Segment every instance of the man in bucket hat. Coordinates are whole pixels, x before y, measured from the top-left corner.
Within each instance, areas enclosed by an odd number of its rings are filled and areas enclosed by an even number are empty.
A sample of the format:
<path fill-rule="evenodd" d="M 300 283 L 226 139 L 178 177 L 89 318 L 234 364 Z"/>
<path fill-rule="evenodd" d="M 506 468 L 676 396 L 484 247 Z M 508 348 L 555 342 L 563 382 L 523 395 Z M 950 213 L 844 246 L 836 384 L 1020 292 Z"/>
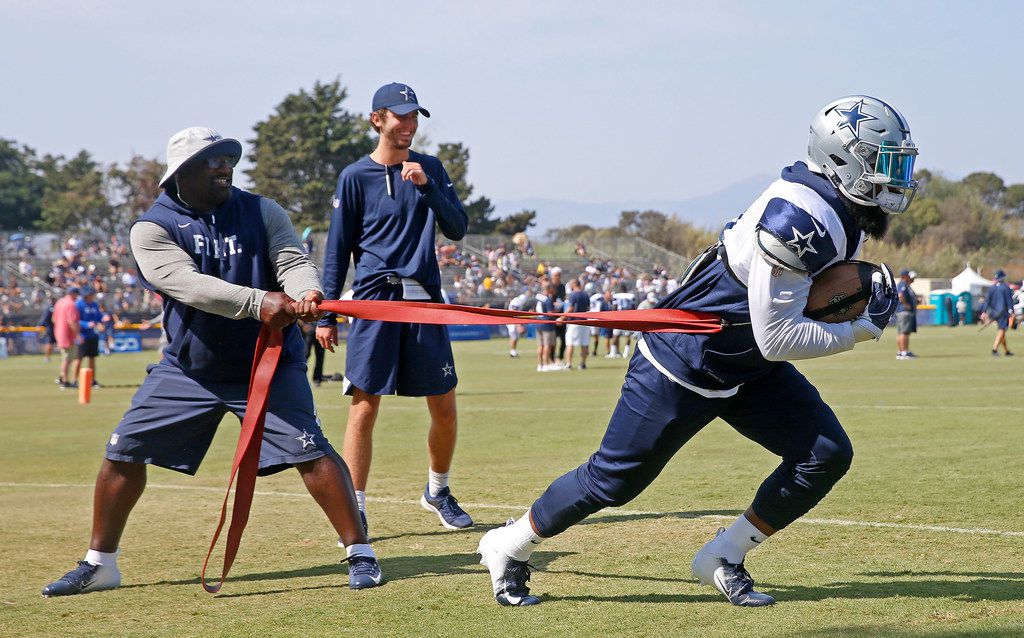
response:
<path fill-rule="evenodd" d="M 294 466 L 346 546 L 350 585 L 354 590 L 381 584 L 381 571 L 361 526 L 349 471 L 321 431 L 308 384 L 303 344 L 294 319 L 313 321 L 320 316 L 315 303 L 323 298 L 317 271 L 304 252 L 285 211 L 276 202 L 232 187 L 233 168 L 241 157 L 241 145 L 209 128 L 191 127 L 172 135 L 167 148 L 167 171 L 161 181 L 164 192 L 131 229 L 130 240 L 144 286 L 162 295 L 164 331 L 168 339 L 161 362 L 148 368 L 148 375 L 110 438 L 95 487 L 93 527 L 88 552 L 78 567 L 43 589 L 43 596 L 60 596 L 117 588 L 121 579 L 117 564 L 120 540 L 129 515 L 146 485 L 147 463 L 194 475 L 226 411 L 241 419 L 245 412 L 249 375 L 262 323 L 285 330 L 281 358 L 270 389 L 259 466 L 261 476 Z"/>

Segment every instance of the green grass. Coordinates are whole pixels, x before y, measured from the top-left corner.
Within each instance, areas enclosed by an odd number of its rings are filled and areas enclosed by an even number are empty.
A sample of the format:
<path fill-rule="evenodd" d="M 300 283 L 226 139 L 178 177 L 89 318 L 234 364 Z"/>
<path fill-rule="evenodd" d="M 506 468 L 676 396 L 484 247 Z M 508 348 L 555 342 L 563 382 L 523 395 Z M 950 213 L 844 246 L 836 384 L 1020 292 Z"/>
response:
<path fill-rule="evenodd" d="M 203 593 L 197 577 L 223 493 L 237 431 L 234 419 L 226 420 L 197 478 L 155 468 L 123 538 L 121 590 L 61 599 L 42 599 L 39 588 L 71 568 L 86 550 L 91 513 L 91 486 L 107 439 L 153 353 L 101 358 L 99 378 L 108 385 L 86 407 L 53 386 L 54 366 L 35 356 L 0 360 L 0 535 L 5 549 L 0 567 L 0 636 L 568 636 L 1014 636 L 1024 635 L 1023 409 L 1016 394 L 1024 380 L 1024 359 L 990 358 L 991 330 L 927 328 L 912 339 L 917 361 L 895 361 L 894 335 L 838 356 L 799 364 L 839 415 L 854 443 L 856 454 L 852 471 L 814 511 L 748 556 L 748 566 L 762 589 L 776 595 L 780 604 L 768 609 L 737 609 L 690 580 L 689 560 L 717 527 L 743 510 L 777 459 L 716 420 L 681 451 L 654 485 L 622 511 L 606 511 L 546 543 L 534 556 L 533 589 L 545 602 L 534 609 L 500 609 L 491 598 L 488 577 L 473 553 L 483 531 L 521 513 L 551 480 L 582 462 L 597 445 L 622 380 L 626 362 L 598 358 L 586 372 L 537 374 L 532 359 L 510 360 L 502 341 L 458 343 L 460 440 L 451 484 L 479 525 L 470 531 L 448 532 L 416 503 L 425 481 L 427 415 L 422 399 L 386 398 L 377 427 L 369 509 L 372 536 L 388 583 L 377 590 L 350 592 L 332 531 L 293 471 L 263 479 L 232 575 L 219 596 Z M 326 384 L 315 392 L 327 435 L 340 444 L 346 408 L 337 384 Z M 921 529 L 914 525 L 1011 531 L 1015 536 Z M 328 371 L 341 370 L 341 354 L 329 356 Z M 863 521 L 897 525 L 871 528 Z"/>

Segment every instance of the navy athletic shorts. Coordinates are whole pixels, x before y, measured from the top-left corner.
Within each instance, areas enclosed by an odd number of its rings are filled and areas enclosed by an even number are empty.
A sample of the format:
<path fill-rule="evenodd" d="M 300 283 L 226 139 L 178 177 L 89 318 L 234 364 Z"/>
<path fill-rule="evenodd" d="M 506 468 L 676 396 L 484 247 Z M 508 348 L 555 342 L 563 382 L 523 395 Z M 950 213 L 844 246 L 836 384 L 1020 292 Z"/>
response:
<path fill-rule="evenodd" d="M 400 323 L 353 319 L 346 343 L 345 392 L 350 395 L 353 387 L 373 395 L 430 396 L 446 394 L 456 386 L 458 381 L 447 326 L 423 324 Z M 396 290 L 384 290 L 371 298 L 392 300 L 401 299 L 400 286 L 387 286 Z"/>
<path fill-rule="evenodd" d="M 86 338 L 79 346 L 78 355 L 80 358 L 95 357 L 99 356 L 99 342 L 98 338 Z"/>
<path fill-rule="evenodd" d="M 148 375 L 133 397 L 129 408 L 111 435 L 106 451 L 106 458 L 115 461 L 148 463 L 194 476 L 224 415 L 230 411 L 240 419 L 244 416 L 248 386 L 243 383 L 223 383 L 195 380 L 175 366 L 162 362 L 150 366 Z M 315 409 L 304 362 L 278 367 L 271 386 L 259 464 L 259 475 L 272 474 L 296 464 L 312 460 L 334 451 L 323 433 Z"/>

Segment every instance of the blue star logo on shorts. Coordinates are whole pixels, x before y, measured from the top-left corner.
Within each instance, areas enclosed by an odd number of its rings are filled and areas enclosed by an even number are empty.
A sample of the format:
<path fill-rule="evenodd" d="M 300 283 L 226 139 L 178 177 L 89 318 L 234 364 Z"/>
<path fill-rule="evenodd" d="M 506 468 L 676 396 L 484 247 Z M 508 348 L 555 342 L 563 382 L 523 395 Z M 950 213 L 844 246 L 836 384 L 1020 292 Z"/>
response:
<path fill-rule="evenodd" d="M 837 108 L 836 111 L 841 117 L 838 128 L 846 128 L 852 132 L 855 136 L 859 136 L 859 126 L 864 121 L 868 121 L 877 120 L 877 118 L 869 114 L 860 112 L 865 103 L 861 100 L 848 109 Z"/>
<path fill-rule="evenodd" d="M 301 436 L 294 438 L 302 443 L 302 448 L 304 451 L 308 447 L 315 447 L 314 438 L 315 435 L 307 432 L 303 428 Z"/>
<path fill-rule="evenodd" d="M 454 371 L 454 366 L 450 363 L 446 363 L 442 368 L 442 370 L 444 377 L 451 376 Z"/>

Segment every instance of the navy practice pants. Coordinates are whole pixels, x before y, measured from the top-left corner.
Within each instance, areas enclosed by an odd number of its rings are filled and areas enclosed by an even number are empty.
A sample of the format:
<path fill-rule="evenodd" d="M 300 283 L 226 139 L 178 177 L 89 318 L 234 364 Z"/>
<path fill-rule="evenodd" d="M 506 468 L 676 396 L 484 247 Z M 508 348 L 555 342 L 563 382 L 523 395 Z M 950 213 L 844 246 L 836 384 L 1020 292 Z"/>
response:
<path fill-rule="evenodd" d="M 706 398 L 675 383 L 656 370 L 639 351 L 632 357 L 620 398 L 598 450 L 583 465 L 555 480 L 531 507 L 532 520 L 541 536 L 552 537 L 604 507 L 625 505 L 638 495 L 651 483 L 680 448 L 715 417 L 721 417 L 737 431 L 782 458 L 782 462 L 761 485 L 752 504 L 753 511 L 770 526 L 779 531 L 814 507 L 849 469 L 853 455 L 851 443 L 831 409 L 822 400 L 814 386 L 789 363 L 778 364 L 770 374 L 742 386 L 736 395 L 726 398 Z"/>

